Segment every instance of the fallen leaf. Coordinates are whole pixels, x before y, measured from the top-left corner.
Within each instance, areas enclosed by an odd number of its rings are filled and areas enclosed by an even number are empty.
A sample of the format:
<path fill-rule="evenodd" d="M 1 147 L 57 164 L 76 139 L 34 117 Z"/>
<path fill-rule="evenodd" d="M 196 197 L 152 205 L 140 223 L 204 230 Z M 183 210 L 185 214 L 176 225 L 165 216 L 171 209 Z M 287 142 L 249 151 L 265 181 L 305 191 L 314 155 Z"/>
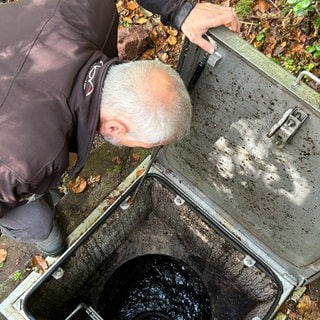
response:
<path fill-rule="evenodd" d="M 302 49 L 303 51 L 304 45 L 302 44 L 296 43 L 291 47 L 292 51 L 296 52 L 300 52 Z"/>
<path fill-rule="evenodd" d="M 112 159 L 112 163 L 116 165 L 120 165 L 122 162 L 121 158 L 119 157 L 121 156 L 114 156 Z"/>
<path fill-rule="evenodd" d="M 300 43 L 305 43 L 307 41 L 307 37 L 306 34 L 305 34 L 300 30 L 295 30 L 293 33 L 294 37 L 293 38 L 294 40 Z"/>
<path fill-rule="evenodd" d="M 124 5 L 122 0 L 118 0 L 120 1 L 117 1 L 116 5 L 118 9 L 119 8 L 124 6 Z"/>
<path fill-rule="evenodd" d="M 129 1 L 127 4 L 127 9 L 132 11 L 138 8 L 140 6 L 134 1 Z"/>
<path fill-rule="evenodd" d="M 108 198 L 107 200 L 110 205 L 114 203 L 115 201 L 115 199 L 113 198 Z"/>
<path fill-rule="evenodd" d="M 44 257 L 37 255 L 32 258 L 32 264 L 34 268 L 35 271 L 39 273 L 42 273 L 48 269 L 48 265 Z"/>
<path fill-rule="evenodd" d="M 5 249 L 0 249 L 0 263 L 2 263 L 6 261 L 7 255 L 7 250 Z"/>
<path fill-rule="evenodd" d="M 167 34 L 171 35 L 169 36 L 175 36 L 175 38 L 178 34 L 178 30 L 171 27 L 167 27 L 166 30 Z"/>
<path fill-rule="evenodd" d="M 265 13 L 269 8 L 269 7 L 268 3 L 264 0 L 258 0 L 257 6 L 260 12 Z"/>
<path fill-rule="evenodd" d="M 175 45 L 177 42 L 177 38 L 174 36 L 172 36 L 170 35 L 167 40 L 167 42 L 171 45 Z"/>
<path fill-rule="evenodd" d="M 144 24 L 148 22 L 148 19 L 143 17 L 142 17 L 138 19 L 137 22 L 139 24 Z"/>
<path fill-rule="evenodd" d="M 136 173 L 136 177 L 137 177 L 141 176 L 144 172 L 145 170 L 141 168 L 142 169 L 137 169 Z"/>
<path fill-rule="evenodd" d="M 132 154 L 132 158 L 134 161 L 138 161 L 140 159 L 140 155 L 138 153 L 134 153 Z"/>
<path fill-rule="evenodd" d="M 167 62 L 168 58 L 169 58 L 168 53 L 165 52 L 159 56 L 160 60 L 163 62 Z"/>
<path fill-rule="evenodd" d="M 155 53 L 155 49 L 154 48 L 151 48 L 147 49 L 144 53 L 143 51 L 142 57 L 143 59 L 148 60 L 152 60 Z"/>
<path fill-rule="evenodd" d="M 277 43 L 275 38 L 272 36 L 270 36 L 266 39 L 265 44 L 265 55 L 269 56 L 270 57 L 271 57 L 275 47 L 276 43 Z"/>
<path fill-rule="evenodd" d="M 90 176 L 87 180 L 87 184 L 90 185 L 97 183 L 99 183 L 101 180 L 101 176 L 99 175 L 95 176 Z"/>
<path fill-rule="evenodd" d="M 296 307 L 297 311 L 302 315 L 306 314 L 304 313 L 310 312 L 311 306 L 311 300 L 309 296 L 306 295 L 302 297 Z"/>
<path fill-rule="evenodd" d="M 75 193 L 80 193 L 84 191 L 87 185 L 86 179 L 80 176 L 79 175 L 76 179 L 72 180 L 68 183 L 68 189 Z"/>
<path fill-rule="evenodd" d="M 125 22 L 129 24 L 132 24 L 132 19 L 128 17 L 124 17 L 123 20 L 123 22 Z"/>

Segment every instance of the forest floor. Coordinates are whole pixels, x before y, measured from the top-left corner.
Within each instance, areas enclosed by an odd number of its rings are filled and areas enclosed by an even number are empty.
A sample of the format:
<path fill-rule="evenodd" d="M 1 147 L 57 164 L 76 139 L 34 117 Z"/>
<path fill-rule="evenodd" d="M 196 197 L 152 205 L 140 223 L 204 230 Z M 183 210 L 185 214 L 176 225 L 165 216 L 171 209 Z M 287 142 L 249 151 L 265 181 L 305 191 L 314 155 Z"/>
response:
<path fill-rule="evenodd" d="M 316 14 L 299 17 L 295 16 L 292 11 L 283 6 L 283 1 L 279 0 L 219 0 L 214 3 L 226 6 L 231 6 L 241 13 L 241 30 L 239 36 L 265 55 L 280 65 L 289 72 L 297 76 L 303 70 L 309 71 L 319 78 L 320 74 L 320 44 L 318 30 L 312 22 Z M 157 15 L 153 15 L 139 7 L 134 1 L 126 0 L 120 0 L 117 2 L 120 15 L 120 28 L 124 28 L 132 25 L 142 25 L 149 32 L 151 40 L 150 47 L 143 53 L 141 58 L 146 59 L 152 59 L 156 58 L 165 63 L 175 66 L 179 57 L 183 40 L 183 34 L 170 27 L 165 26 L 161 24 Z M 309 79 L 304 79 L 313 88 L 320 93 L 320 85 Z M 252 2 L 249 10 L 248 5 L 239 3 L 247 3 Z"/>

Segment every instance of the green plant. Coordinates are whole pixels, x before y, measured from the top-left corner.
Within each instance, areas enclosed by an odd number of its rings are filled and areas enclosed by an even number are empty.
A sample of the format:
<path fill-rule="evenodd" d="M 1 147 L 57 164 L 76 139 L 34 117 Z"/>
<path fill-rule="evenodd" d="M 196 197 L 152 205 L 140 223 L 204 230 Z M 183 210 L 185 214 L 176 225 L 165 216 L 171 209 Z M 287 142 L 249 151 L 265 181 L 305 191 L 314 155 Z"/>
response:
<path fill-rule="evenodd" d="M 287 4 L 288 4 L 290 8 L 292 8 L 294 15 L 299 16 L 303 16 L 310 12 L 316 11 L 315 10 L 315 3 L 317 0 L 316 1 L 312 0 L 287 0 Z"/>
<path fill-rule="evenodd" d="M 311 71 L 315 68 L 315 64 L 313 63 L 309 63 L 309 64 L 305 66 L 305 70 L 310 72 Z"/>
<path fill-rule="evenodd" d="M 22 279 L 22 275 L 21 272 L 17 271 L 13 274 L 13 276 L 12 277 L 14 281 L 18 281 Z"/>
<path fill-rule="evenodd" d="M 305 61 L 300 61 L 298 62 L 294 60 L 293 56 L 289 54 L 288 56 L 279 56 L 279 63 L 283 68 L 287 70 L 291 73 L 296 74 L 302 70 L 303 68 L 304 70 L 303 64 L 304 66 Z"/>
<path fill-rule="evenodd" d="M 267 30 L 268 29 L 264 28 L 260 30 L 257 35 L 256 38 L 257 41 L 262 42 L 265 38 L 265 34 Z"/>
<path fill-rule="evenodd" d="M 120 173 L 121 173 L 122 169 L 122 166 L 120 165 L 115 165 L 113 169 L 115 171 L 113 172 Z"/>
<path fill-rule="evenodd" d="M 131 25 L 126 21 L 120 20 L 122 21 L 120 21 L 121 25 L 125 28 L 127 28 Z"/>
<path fill-rule="evenodd" d="M 242 19 L 248 15 L 248 14 L 251 10 L 255 2 L 254 0 L 241 0 L 237 3 L 236 8 L 236 12 L 239 18 Z"/>
<path fill-rule="evenodd" d="M 314 45 L 308 46 L 306 47 L 306 51 L 311 54 L 312 54 L 315 59 L 320 57 L 320 43 L 315 42 L 315 43 L 312 44 Z"/>
<path fill-rule="evenodd" d="M 284 7 L 281 13 L 285 16 L 292 11 L 295 16 L 308 16 L 308 17 L 312 23 L 315 29 L 315 33 L 317 34 L 320 27 L 320 1 L 318 0 L 284 0 L 285 2 Z"/>
<path fill-rule="evenodd" d="M 262 28 L 261 30 L 261 27 L 258 33 L 255 38 L 255 47 L 260 48 L 263 43 L 266 37 L 267 28 Z"/>

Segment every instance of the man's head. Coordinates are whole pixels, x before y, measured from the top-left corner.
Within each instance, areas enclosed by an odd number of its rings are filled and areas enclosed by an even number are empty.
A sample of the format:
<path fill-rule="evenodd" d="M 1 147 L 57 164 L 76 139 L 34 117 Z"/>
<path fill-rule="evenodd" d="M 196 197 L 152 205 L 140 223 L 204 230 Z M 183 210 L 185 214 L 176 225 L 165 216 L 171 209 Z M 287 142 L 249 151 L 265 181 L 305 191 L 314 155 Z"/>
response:
<path fill-rule="evenodd" d="M 169 66 L 163 63 L 156 61 L 135 61 L 112 66 L 107 74 L 102 93 L 99 132 L 111 143 L 119 146 L 140 147 L 150 148 L 159 145 L 167 144 L 175 139 L 179 139 L 190 129 L 191 115 L 191 103 L 190 98 L 185 86 L 178 73 Z"/>

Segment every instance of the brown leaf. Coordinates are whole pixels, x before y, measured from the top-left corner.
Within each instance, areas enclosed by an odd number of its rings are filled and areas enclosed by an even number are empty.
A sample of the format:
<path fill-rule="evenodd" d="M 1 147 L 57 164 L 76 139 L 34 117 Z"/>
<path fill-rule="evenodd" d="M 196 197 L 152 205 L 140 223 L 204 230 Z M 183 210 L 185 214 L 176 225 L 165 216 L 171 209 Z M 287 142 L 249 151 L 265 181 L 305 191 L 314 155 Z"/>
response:
<path fill-rule="evenodd" d="M 142 17 L 138 19 L 137 22 L 139 24 L 144 24 L 148 22 L 148 19 L 143 17 Z"/>
<path fill-rule="evenodd" d="M 108 198 L 107 200 L 110 205 L 114 203 L 115 201 L 115 199 L 113 198 Z"/>
<path fill-rule="evenodd" d="M 132 158 L 134 161 L 138 161 L 140 159 L 140 155 L 138 153 L 134 153 L 132 154 Z"/>
<path fill-rule="evenodd" d="M 90 176 L 87 180 L 87 184 L 90 185 L 97 183 L 99 183 L 101 180 L 101 176 L 99 175 L 95 176 Z"/>
<path fill-rule="evenodd" d="M 162 53 L 159 57 L 162 62 L 167 62 L 167 61 L 169 57 L 167 52 L 163 52 L 165 53 Z"/>
<path fill-rule="evenodd" d="M 300 300 L 296 308 L 298 312 L 302 315 L 303 315 L 308 312 L 310 312 L 311 306 L 311 300 L 309 296 L 305 295 Z"/>
<path fill-rule="evenodd" d="M 129 10 L 133 11 L 139 7 L 139 5 L 134 1 L 129 1 L 126 6 L 128 10 Z"/>
<path fill-rule="evenodd" d="M 269 7 L 268 3 L 264 0 L 258 0 L 257 6 L 260 12 L 265 13 L 269 8 Z"/>
<path fill-rule="evenodd" d="M 42 273 L 48 269 L 48 265 L 44 257 L 36 255 L 32 259 L 32 264 L 36 272 L 41 273 Z"/>
<path fill-rule="evenodd" d="M 148 49 L 142 54 L 142 58 L 146 60 L 152 60 L 155 53 L 155 49 L 154 48 L 150 48 Z"/>
<path fill-rule="evenodd" d="M 291 48 L 292 51 L 297 52 L 301 52 L 299 51 L 303 50 L 304 46 L 303 44 L 295 43 Z"/>
<path fill-rule="evenodd" d="M 0 249 L 0 263 L 2 263 L 6 261 L 7 255 L 7 250 L 5 249 Z"/>
<path fill-rule="evenodd" d="M 293 35 L 294 35 L 293 39 L 298 42 L 301 43 L 305 43 L 307 41 L 307 37 L 306 34 L 305 34 L 299 30 L 294 30 Z"/>
<path fill-rule="evenodd" d="M 76 179 L 72 180 L 68 183 L 68 189 L 75 193 L 80 193 L 84 191 L 87 185 L 86 179 L 80 176 L 79 175 Z"/>
<path fill-rule="evenodd" d="M 270 57 L 271 57 L 274 49 L 277 42 L 276 40 L 273 36 L 270 36 L 266 39 L 265 43 L 265 47 L 264 51 L 265 55 L 269 56 Z"/>
<path fill-rule="evenodd" d="M 114 156 L 112 159 L 112 163 L 116 165 L 120 165 L 122 162 L 121 158 L 119 157 L 121 156 Z"/>
<path fill-rule="evenodd" d="M 177 38 L 174 36 L 172 36 L 170 35 L 167 40 L 167 42 L 171 45 L 175 45 L 177 42 Z"/>
<path fill-rule="evenodd" d="M 128 17 L 124 17 L 123 20 L 123 21 L 129 24 L 132 24 L 132 19 Z"/>
<path fill-rule="evenodd" d="M 138 169 L 137 169 L 136 173 L 136 177 L 137 177 L 141 176 L 144 172 L 145 170 L 142 168 Z"/>
<path fill-rule="evenodd" d="M 168 27 L 166 30 L 166 32 L 171 36 L 175 36 L 175 38 L 178 34 L 178 30 L 171 27 Z"/>

